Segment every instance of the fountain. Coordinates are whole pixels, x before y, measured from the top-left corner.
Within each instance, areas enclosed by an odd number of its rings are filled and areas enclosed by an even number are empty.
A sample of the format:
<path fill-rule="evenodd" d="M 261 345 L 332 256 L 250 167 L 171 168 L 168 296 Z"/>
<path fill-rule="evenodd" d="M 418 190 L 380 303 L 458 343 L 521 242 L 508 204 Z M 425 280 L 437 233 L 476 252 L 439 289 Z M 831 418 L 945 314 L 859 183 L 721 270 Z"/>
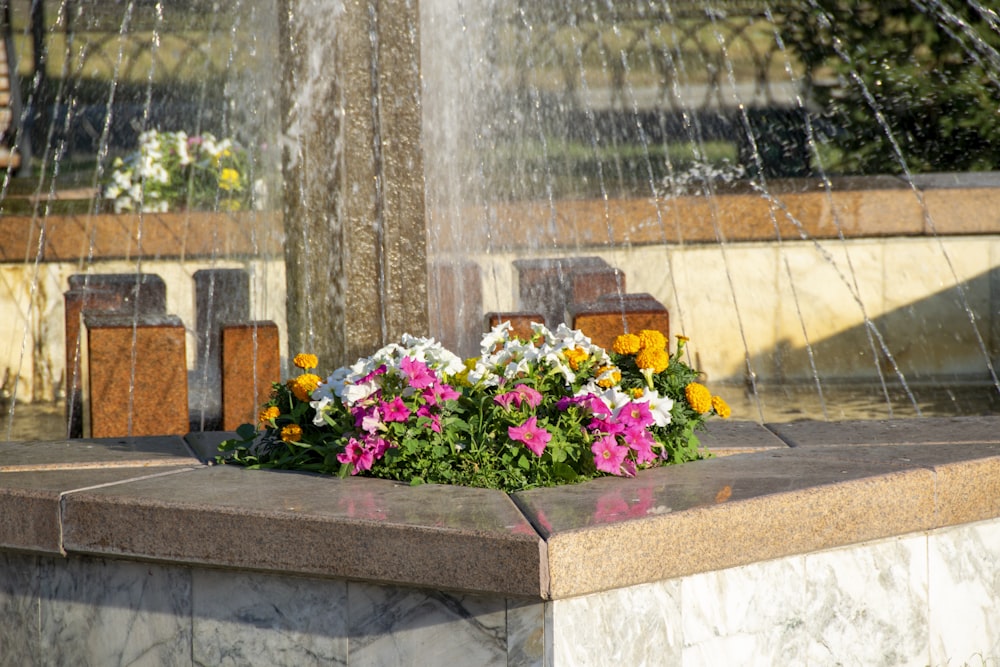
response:
<path fill-rule="evenodd" d="M 24 74 L 17 133 L 7 147 L 22 158 L 0 180 L 6 355 L 9 427 L 0 456 L 0 609 L 16 622 L 0 632 L 0 664 L 139 662 L 327 662 L 499 664 L 713 663 L 759 655 L 767 662 L 945 663 L 1000 656 L 995 590 L 1000 517 L 996 401 L 996 177 L 988 160 L 943 173 L 911 156 L 922 135 L 897 131 L 890 52 L 865 63 L 854 49 L 868 25 L 903 32 L 906 17 L 936 25 L 983 74 L 974 84 L 996 102 L 998 19 L 990 7 L 918 1 L 893 6 L 885 25 L 873 6 L 852 19 L 816 0 L 796 10 L 754 2 L 381 2 L 305 0 L 160 3 L 153 0 L 12 2 L 12 61 Z M 666 308 L 671 332 L 689 335 L 692 361 L 716 384 L 729 383 L 740 420 L 705 435 L 718 459 L 573 487 L 507 494 L 453 487 L 406 488 L 376 480 L 345 480 L 202 465 L 219 436 L 207 430 L 206 398 L 192 391 L 192 435 L 14 442 L 33 406 L 74 392 L 62 307 L 70 276 L 125 275 L 140 284 L 153 273 L 167 285 L 162 310 L 185 323 L 189 386 L 212 393 L 213 333 L 200 329 L 193 280 L 197 272 L 243 270 L 250 286 L 244 319 L 274 321 L 284 356 L 308 350 L 333 368 L 406 333 L 432 334 L 466 354 L 490 312 L 521 313 L 529 268 L 564 287 L 581 259 L 601 277 L 611 307 L 651 299 Z M 250 170 L 264 182 L 252 210 L 108 214 L 95 191 L 129 142 L 151 128 L 238 137 L 255 151 Z M 815 105 L 841 97 L 852 89 L 853 121 L 885 143 L 875 156 L 843 152 L 836 114 Z M 139 297 L 116 315 L 138 337 Z M 86 74 L 93 69 L 110 74 L 94 105 Z M 825 59 L 802 50 L 811 34 L 834 47 Z M 232 294 L 200 281 L 209 307 Z M 84 197 L 70 207 L 68 183 Z"/>

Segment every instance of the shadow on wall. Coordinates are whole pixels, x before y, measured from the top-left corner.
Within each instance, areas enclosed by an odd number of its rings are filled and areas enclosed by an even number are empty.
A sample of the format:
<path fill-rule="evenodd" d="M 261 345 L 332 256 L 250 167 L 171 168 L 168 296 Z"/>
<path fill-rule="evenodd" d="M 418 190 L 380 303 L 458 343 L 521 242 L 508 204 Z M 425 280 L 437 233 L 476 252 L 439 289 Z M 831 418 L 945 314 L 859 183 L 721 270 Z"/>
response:
<path fill-rule="evenodd" d="M 786 339 L 767 351 L 751 357 L 751 366 L 757 376 L 769 383 L 810 382 L 818 375 L 824 382 L 879 382 L 880 374 L 889 385 L 941 384 L 950 382 L 971 383 L 994 383 L 990 368 L 997 369 L 1000 355 L 1000 269 L 994 268 L 972 279 L 895 309 L 807 346 L 794 347 Z"/>

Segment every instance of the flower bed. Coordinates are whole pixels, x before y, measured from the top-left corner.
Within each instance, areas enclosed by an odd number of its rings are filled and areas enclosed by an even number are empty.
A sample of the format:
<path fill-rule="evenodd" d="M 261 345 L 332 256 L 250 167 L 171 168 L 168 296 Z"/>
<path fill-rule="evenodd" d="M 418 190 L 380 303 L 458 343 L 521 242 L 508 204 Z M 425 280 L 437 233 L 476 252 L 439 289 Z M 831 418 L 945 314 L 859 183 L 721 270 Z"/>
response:
<path fill-rule="evenodd" d="M 729 405 L 698 382 L 698 372 L 683 361 L 685 337 L 679 337 L 672 355 L 661 332 L 649 330 L 618 336 L 610 352 L 595 345 L 581 332 L 561 325 L 554 332 L 538 324 L 530 341 L 516 338 L 506 322 L 484 336 L 479 357 L 464 362 L 433 340 L 409 336 L 323 379 L 312 372 L 318 364 L 315 355 L 299 354 L 294 362 L 303 372 L 285 384 L 275 384 L 271 400 L 263 407 L 257 427 L 245 425 L 238 431 L 240 438 L 223 442 L 220 462 L 233 462 L 255 467 L 306 470 L 346 476 L 362 474 L 414 483 L 441 483 L 500 489 L 508 491 L 578 482 L 604 475 L 633 476 L 638 469 L 704 458 L 696 433 L 712 415 L 729 417 Z"/>

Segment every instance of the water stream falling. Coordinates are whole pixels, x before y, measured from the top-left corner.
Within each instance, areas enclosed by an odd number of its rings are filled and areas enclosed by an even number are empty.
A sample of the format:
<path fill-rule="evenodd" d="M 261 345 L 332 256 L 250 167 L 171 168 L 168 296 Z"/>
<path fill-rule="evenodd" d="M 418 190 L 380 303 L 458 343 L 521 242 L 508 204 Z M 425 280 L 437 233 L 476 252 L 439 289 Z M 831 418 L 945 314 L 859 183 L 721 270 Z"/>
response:
<path fill-rule="evenodd" d="M 370 0 L 358 17 L 339 0 L 292 1 L 10 0 L 8 40 L 22 103 L 10 132 L 0 126 L 0 147 L 23 154 L 25 164 L 0 176 L 0 228 L 0 252 L 0 351 L 8 439 L 23 435 L 22 423 L 65 399 L 78 358 L 64 359 L 62 295 L 70 275 L 163 275 L 168 309 L 186 322 L 193 427 L 211 428 L 217 404 L 213 349 L 198 341 L 192 280 L 199 270 L 241 268 L 249 274 L 249 317 L 279 323 L 283 344 L 318 345 L 328 335 L 320 313 L 346 307 L 352 291 L 335 273 L 304 272 L 293 285 L 304 309 L 286 304 L 286 260 L 338 266 L 350 243 L 321 237 L 334 227 L 370 237 L 378 249 L 370 278 L 378 290 L 377 337 L 390 337 L 399 257 L 390 220 L 399 210 L 399 145 L 417 141 L 422 161 L 408 177 L 423 190 L 419 214 L 426 220 L 429 332 L 465 356 L 473 353 L 487 313 L 520 310 L 517 260 L 598 256 L 617 270 L 615 295 L 624 313 L 628 294 L 648 294 L 668 307 L 672 333 L 689 336 L 691 361 L 725 392 L 739 417 L 761 421 L 976 414 L 1000 409 L 1000 218 L 1000 158 L 987 149 L 1000 135 L 978 111 L 1000 104 L 1000 20 L 989 6 L 945 0 L 898 0 L 850 13 L 831 0 L 786 5 L 758 0 L 555 0 L 443 0 L 402 3 L 415 17 L 395 40 L 388 3 Z M 113 213 L 102 188 L 147 130 L 231 138 L 247 150 L 248 197 L 238 212 L 228 189 L 210 192 L 207 219 L 198 211 Z M 903 61 L 879 41 L 864 42 L 866 27 L 881 26 L 907 41 L 922 30 L 949 42 L 949 58 L 931 67 L 933 47 L 916 41 Z M 390 70 L 419 67 L 420 128 L 411 131 L 396 115 L 413 101 Z M 215 311 L 232 297 L 210 282 L 203 306 Z M 159 197 L 150 176 L 137 193 L 140 206 Z M 347 190 L 323 198 L 332 172 Z M 982 154 L 963 162 L 953 143 Z"/>

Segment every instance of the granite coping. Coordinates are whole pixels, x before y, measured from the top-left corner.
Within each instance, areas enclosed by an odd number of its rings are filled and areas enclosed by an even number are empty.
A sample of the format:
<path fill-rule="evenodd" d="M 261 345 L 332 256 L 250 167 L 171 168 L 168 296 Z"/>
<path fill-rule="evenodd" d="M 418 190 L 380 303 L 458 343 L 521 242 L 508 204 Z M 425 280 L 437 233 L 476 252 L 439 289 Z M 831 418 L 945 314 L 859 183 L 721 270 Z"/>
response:
<path fill-rule="evenodd" d="M 226 433 L 198 434 L 187 438 L 146 438 L 0 444 L 0 548 L 71 556 L 75 554 L 358 580 L 531 599 L 559 599 L 997 517 L 1000 513 L 1000 417 L 850 422 L 799 422 L 769 426 L 748 422 L 713 422 L 701 441 L 719 457 L 643 472 L 633 479 L 602 478 L 584 484 L 506 494 L 490 490 L 431 485 L 416 487 L 380 480 L 258 470 L 209 464 L 210 454 Z"/>

